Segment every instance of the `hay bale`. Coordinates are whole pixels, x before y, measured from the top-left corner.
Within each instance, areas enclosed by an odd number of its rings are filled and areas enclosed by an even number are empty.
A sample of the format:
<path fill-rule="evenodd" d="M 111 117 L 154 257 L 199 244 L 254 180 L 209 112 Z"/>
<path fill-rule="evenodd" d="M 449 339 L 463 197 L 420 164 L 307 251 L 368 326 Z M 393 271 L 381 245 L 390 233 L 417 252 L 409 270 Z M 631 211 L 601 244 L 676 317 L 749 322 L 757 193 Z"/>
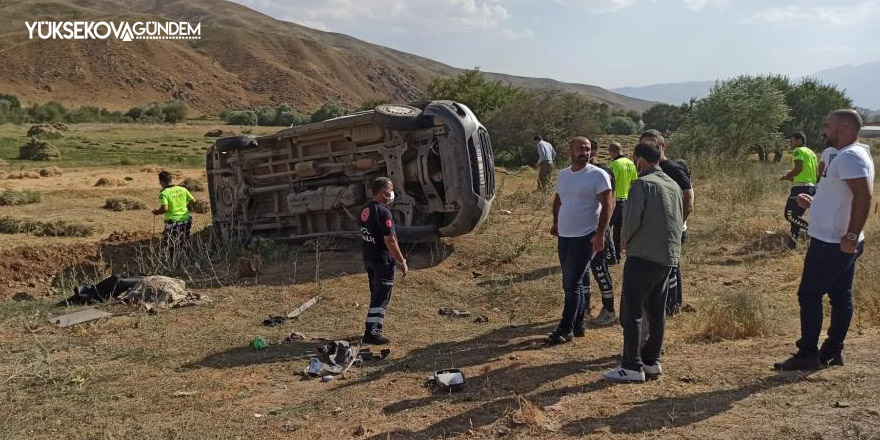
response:
<path fill-rule="evenodd" d="M 86 237 L 94 234 L 94 227 L 90 225 L 75 223 L 70 223 L 63 220 L 55 220 L 47 222 L 31 219 L 18 219 L 8 216 L 4 216 L 0 218 L 0 233 L 6 234 L 29 233 L 39 237 L 45 236 L 58 237 Z"/>
<path fill-rule="evenodd" d="M 57 139 L 63 137 L 63 133 L 58 129 L 51 124 L 45 123 L 33 125 L 29 128 L 27 134 L 28 137 L 35 137 L 49 139 Z"/>
<path fill-rule="evenodd" d="M 107 178 L 103 177 L 98 179 L 94 186 L 97 187 L 109 187 L 126 186 L 127 184 L 125 181 L 117 178 Z"/>
<path fill-rule="evenodd" d="M 52 127 L 59 131 L 68 131 L 69 129 L 68 125 L 62 122 L 55 122 L 51 124 Z"/>
<path fill-rule="evenodd" d="M 143 202 L 137 199 L 129 197 L 113 197 L 106 199 L 103 209 L 106 209 L 119 212 L 119 211 L 138 210 L 143 210 L 147 209 L 147 205 Z"/>
<path fill-rule="evenodd" d="M 205 200 L 200 200 L 198 199 L 190 204 L 190 211 L 194 213 L 200 214 L 204 214 L 210 212 L 210 206 L 209 202 Z"/>
<path fill-rule="evenodd" d="M 32 138 L 31 138 L 29 142 L 19 147 L 19 159 L 25 160 L 42 161 L 47 161 L 61 158 L 60 151 L 55 147 L 47 142 Z"/>
<path fill-rule="evenodd" d="M 63 174 L 63 172 L 60 168 L 56 167 L 49 167 L 47 168 L 43 168 L 38 170 L 39 175 L 42 177 L 49 177 L 58 176 Z"/>
<path fill-rule="evenodd" d="M 196 179 L 190 178 L 185 178 L 179 185 L 185 188 L 191 192 L 200 192 L 206 190 L 206 185 L 200 181 Z"/>
<path fill-rule="evenodd" d="M 0 196 L 0 206 L 13 206 L 31 204 L 40 202 L 42 198 L 40 193 L 28 190 L 19 191 L 10 189 L 6 189 Z"/>
<path fill-rule="evenodd" d="M 150 173 L 157 173 L 161 171 L 162 171 L 162 167 L 161 167 L 157 165 L 143 165 L 140 170 L 141 172 Z"/>

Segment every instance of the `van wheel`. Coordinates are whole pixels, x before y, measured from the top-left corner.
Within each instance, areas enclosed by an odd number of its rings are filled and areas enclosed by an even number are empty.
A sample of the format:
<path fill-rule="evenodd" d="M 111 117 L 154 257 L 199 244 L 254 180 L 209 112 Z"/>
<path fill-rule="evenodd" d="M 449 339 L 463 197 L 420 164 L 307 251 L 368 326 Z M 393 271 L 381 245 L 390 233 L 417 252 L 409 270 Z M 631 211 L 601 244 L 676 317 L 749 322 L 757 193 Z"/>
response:
<path fill-rule="evenodd" d="M 376 107 L 373 116 L 373 122 L 381 127 L 389 130 L 402 131 L 413 131 L 422 128 L 423 124 L 422 115 L 422 111 L 418 108 L 407 105 L 397 104 L 383 104 Z"/>

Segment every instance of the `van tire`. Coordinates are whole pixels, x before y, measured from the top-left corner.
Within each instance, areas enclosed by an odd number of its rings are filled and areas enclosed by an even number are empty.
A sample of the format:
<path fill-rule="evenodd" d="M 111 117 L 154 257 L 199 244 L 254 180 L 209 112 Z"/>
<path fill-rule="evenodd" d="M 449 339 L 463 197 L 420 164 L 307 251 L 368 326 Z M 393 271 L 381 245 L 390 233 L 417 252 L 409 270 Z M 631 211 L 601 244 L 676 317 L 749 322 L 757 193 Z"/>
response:
<path fill-rule="evenodd" d="M 423 128 L 424 121 L 422 115 L 422 111 L 418 108 L 407 105 L 397 104 L 383 104 L 375 107 L 373 118 L 374 123 L 385 129 L 396 131 L 413 131 Z"/>

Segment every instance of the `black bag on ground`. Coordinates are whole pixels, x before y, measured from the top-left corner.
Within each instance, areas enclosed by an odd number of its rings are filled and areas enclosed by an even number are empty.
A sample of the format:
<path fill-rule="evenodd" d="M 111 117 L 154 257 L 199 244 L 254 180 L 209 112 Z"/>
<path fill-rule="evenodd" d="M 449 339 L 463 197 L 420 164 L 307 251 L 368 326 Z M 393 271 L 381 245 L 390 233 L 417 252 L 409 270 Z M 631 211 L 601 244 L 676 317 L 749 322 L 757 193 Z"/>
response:
<path fill-rule="evenodd" d="M 114 274 L 96 284 L 82 285 L 78 286 L 73 289 L 73 295 L 64 302 L 69 304 L 82 305 L 104 302 L 117 297 L 121 294 L 136 287 L 144 278 L 144 274 L 125 272 L 127 273 Z"/>

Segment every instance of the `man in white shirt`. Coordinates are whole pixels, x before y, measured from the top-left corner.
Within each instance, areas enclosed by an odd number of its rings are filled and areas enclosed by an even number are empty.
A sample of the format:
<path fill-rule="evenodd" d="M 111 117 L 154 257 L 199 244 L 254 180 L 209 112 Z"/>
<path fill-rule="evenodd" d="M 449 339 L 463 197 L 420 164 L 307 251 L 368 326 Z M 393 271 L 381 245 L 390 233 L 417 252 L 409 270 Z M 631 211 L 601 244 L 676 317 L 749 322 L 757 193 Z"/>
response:
<path fill-rule="evenodd" d="M 556 155 L 554 147 L 548 142 L 543 140 L 541 136 L 537 135 L 533 139 L 536 143 L 538 158 L 536 165 L 538 168 L 538 185 L 539 189 L 544 190 L 549 186 L 553 170 L 553 165 Z"/>
<path fill-rule="evenodd" d="M 588 163 L 592 144 L 586 137 L 577 137 L 571 141 L 569 150 L 572 165 L 559 172 L 553 208 L 553 224 L 549 233 L 558 237 L 558 253 L 561 267 L 565 297 L 562 317 L 558 326 L 548 337 L 546 342 L 551 345 L 569 342 L 576 336 L 584 336 L 584 319 L 587 299 L 584 294 L 583 278 L 594 252 L 601 252 L 605 247 L 605 233 L 608 227 L 613 204 L 610 178 L 605 171 Z"/>
<path fill-rule="evenodd" d="M 852 288 L 856 262 L 863 251 L 864 237 L 863 228 L 870 212 L 874 175 L 874 164 L 868 148 L 857 142 L 862 122 L 856 110 L 837 110 L 827 117 L 824 128 L 827 143 L 838 152 L 827 164 L 814 196 L 800 195 L 798 201 L 802 208 L 812 208 L 809 233 L 811 240 L 805 259 L 798 295 L 800 308 L 801 336 L 797 342 L 798 352 L 789 359 L 775 364 L 777 370 L 812 370 L 824 365 L 843 365 L 843 345 L 853 315 Z M 827 292 L 831 306 L 830 323 L 826 338 L 821 347 L 817 349 L 824 315 L 822 299 Z"/>

